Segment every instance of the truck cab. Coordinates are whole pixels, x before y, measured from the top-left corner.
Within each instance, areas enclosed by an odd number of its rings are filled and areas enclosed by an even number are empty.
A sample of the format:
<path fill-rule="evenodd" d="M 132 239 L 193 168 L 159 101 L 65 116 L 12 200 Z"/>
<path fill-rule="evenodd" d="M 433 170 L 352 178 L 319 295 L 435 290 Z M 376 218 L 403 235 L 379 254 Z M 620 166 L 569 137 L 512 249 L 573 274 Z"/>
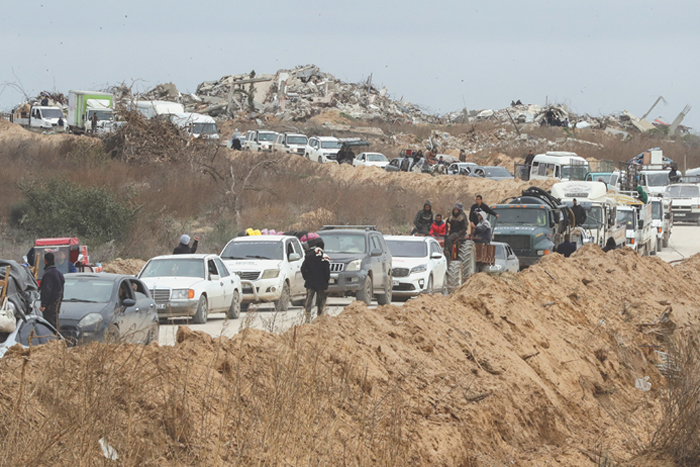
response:
<path fill-rule="evenodd" d="M 555 251 L 557 246 L 564 241 L 564 235 L 570 232 L 573 222 L 573 214 L 561 201 L 537 187 L 530 187 L 519 197 L 504 201 L 500 204 L 491 206 L 500 217 L 496 220 L 494 216 L 490 216 L 490 221 L 493 226 L 493 241 L 507 243 L 518 257 L 521 268 L 525 268 L 537 262 L 542 257 Z"/>
<path fill-rule="evenodd" d="M 561 199 L 562 203 L 569 207 L 573 206 L 573 199 L 576 199 L 578 204 L 582 206 L 586 212 L 586 220 L 582 226 L 594 244 L 598 244 L 601 248 L 605 246 L 609 238 L 613 238 L 617 247 L 625 246 L 625 228 L 617 222 L 617 202 L 614 197 L 608 195 L 608 188 L 604 182 L 590 181 L 579 182 L 575 181 L 555 183 L 552 188 L 552 195 Z"/>
<path fill-rule="evenodd" d="M 196 113 L 174 113 L 169 116 L 170 122 L 185 130 L 190 137 L 197 139 L 218 140 L 219 136 L 215 120 L 209 116 Z"/>
<path fill-rule="evenodd" d="M 656 249 L 659 251 L 664 247 L 668 247 L 671 231 L 673 224 L 673 219 L 671 209 L 671 198 L 668 195 L 664 196 L 653 196 L 650 201 L 652 208 L 652 229 L 656 235 L 657 243 Z"/>
<path fill-rule="evenodd" d="M 641 255 L 656 254 L 656 238 L 652 229 L 652 205 L 649 203 L 643 203 L 630 193 L 622 193 L 615 196 L 618 202 L 617 213 L 617 222 L 626 228 L 626 245 L 637 251 Z"/>

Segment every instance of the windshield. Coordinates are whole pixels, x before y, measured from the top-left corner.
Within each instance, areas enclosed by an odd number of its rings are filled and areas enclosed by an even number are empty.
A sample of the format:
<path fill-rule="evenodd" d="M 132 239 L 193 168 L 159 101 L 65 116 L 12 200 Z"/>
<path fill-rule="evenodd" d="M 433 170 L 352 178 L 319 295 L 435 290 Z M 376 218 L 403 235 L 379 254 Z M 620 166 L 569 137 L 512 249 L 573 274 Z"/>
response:
<path fill-rule="evenodd" d="M 499 216 L 496 226 L 520 226 L 524 225 L 531 226 L 547 226 L 547 215 L 545 209 L 535 208 L 502 208 L 496 210 Z M 489 216 L 493 226 L 493 216 Z"/>
<path fill-rule="evenodd" d="M 71 278 L 68 275 L 65 279 L 63 298 L 63 302 L 76 301 L 85 301 L 90 302 L 105 303 L 109 302 L 111 297 L 115 282 L 103 280 L 99 280 Z"/>
<path fill-rule="evenodd" d="M 204 278 L 204 262 L 200 259 L 184 259 L 168 258 L 170 259 L 153 260 L 148 263 L 140 274 L 138 278 L 163 277 L 185 277 Z"/>
<path fill-rule="evenodd" d="M 593 229 L 599 228 L 603 223 L 603 210 L 601 206 L 591 206 L 590 210 L 586 210 L 587 219 L 582 226 Z"/>
<path fill-rule="evenodd" d="M 588 174 L 588 175 L 587 179 L 591 181 L 604 182 L 609 185 L 612 175 L 611 173 L 599 173 L 597 174 Z"/>
<path fill-rule="evenodd" d="M 662 219 L 662 206 L 661 201 L 652 201 L 652 218 L 655 219 Z"/>
<path fill-rule="evenodd" d="M 41 109 L 41 114 L 43 118 L 59 118 L 63 117 L 63 112 L 59 109 L 54 109 L 50 108 L 48 109 Z"/>
<path fill-rule="evenodd" d="M 233 241 L 226 246 L 220 257 L 224 259 L 235 259 L 233 260 L 248 259 L 279 260 L 283 260 L 283 242 L 279 241 L 257 241 L 253 242 L 241 241 Z"/>
<path fill-rule="evenodd" d="M 510 177 L 511 175 L 508 171 L 508 170 L 502 167 L 490 167 L 488 168 L 484 168 L 484 172 L 487 177 Z"/>
<path fill-rule="evenodd" d="M 103 121 L 113 120 L 113 114 L 111 110 L 91 110 L 89 111 L 88 112 L 88 120 L 91 119 L 93 114 L 97 115 L 98 120 Z"/>
<path fill-rule="evenodd" d="M 505 249 L 504 245 L 500 244 L 496 244 L 495 247 L 495 259 L 498 259 L 503 261 L 507 260 L 506 250 Z"/>
<path fill-rule="evenodd" d="M 393 240 L 385 240 L 391 253 L 393 258 L 400 257 L 407 257 L 412 258 L 427 257 L 427 246 L 425 242 Z"/>
<path fill-rule="evenodd" d="M 275 133 L 267 132 L 260 132 L 258 135 L 258 141 L 272 141 L 276 137 Z"/>
<path fill-rule="evenodd" d="M 341 147 L 341 143 L 338 141 L 321 141 L 321 148 L 326 149 L 338 149 Z"/>
<path fill-rule="evenodd" d="M 586 177 L 589 171 L 589 167 L 587 163 L 586 164 L 574 165 L 566 165 L 562 166 L 562 179 L 579 180 L 585 180 Z"/>
<path fill-rule="evenodd" d="M 648 173 L 644 175 L 647 182 L 647 186 L 665 186 L 669 184 L 669 178 L 668 173 L 658 173 L 652 174 Z"/>
<path fill-rule="evenodd" d="M 341 233 L 324 232 L 319 234 L 323 239 L 325 248 L 324 251 L 329 254 L 338 253 L 348 253 L 352 254 L 359 253 L 365 253 L 365 239 L 364 235 Z"/>
<path fill-rule="evenodd" d="M 192 123 L 192 134 L 203 134 L 208 135 L 217 133 L 217 129 L 215 123 Z"/>
<path fill-rule="evenodd" d="M 384 155 L 380 154 L 368 154 L 367 156 L 367 160 L 371 162 L 383 162 L 387 161 L 387 159 Z"/>
<path fill-rule="evenodd" d="M 666 192 L 673 198 L 683 198 L 700 197 L 700 187 L 696 186 L 682 186 L 674 185 L 666 188 Z"/>
<path fill-rule="evenodd" d="M 634 211 L 625 211 L 617 210 L 617 219 L 618 223 L 624 226 L 628 229 L 634 229 Z"/>
<path fill-rule="evenodd" d="M 290 144 L 303 145 L 307 144 L 308 139 L 304 136 L 288 136 L 287 139 L 287 144 Z"/>

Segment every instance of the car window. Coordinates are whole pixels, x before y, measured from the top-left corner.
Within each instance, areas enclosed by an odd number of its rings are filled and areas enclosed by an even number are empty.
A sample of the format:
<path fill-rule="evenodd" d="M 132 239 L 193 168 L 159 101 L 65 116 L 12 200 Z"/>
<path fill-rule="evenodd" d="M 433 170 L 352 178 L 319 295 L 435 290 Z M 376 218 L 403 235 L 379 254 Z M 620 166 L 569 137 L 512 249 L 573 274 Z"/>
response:
<path fill-rule="evenodd" d="M 546 171 L 545 175 L 549 177 L 553 177 L 554 175 L 554 164 L 550 164 L 552 163 L 546 165 Z"/>
<path fill-rule="evenodd" d="M 118 295 L 120 303 L 127 299 L 134 299 L 133 289 L 131 284 L 129 280 L 122 280 L 119 286 L 119 290 Z"/>
<path fill-rule="evenodd" d="M 144 285 L 139 281 L 134 279 L 130 279 L 129 281 L 134 292 L 137 301 L 144 298 L 148 298 L 148 293 Z"/>
<path fill-rule="evenodd" d="M 431 242 L 431 254 L 433 253 L 437 253 L 442 254 L 442 250 L 438 243 L 436 242 Z"/>
<path fill-rule="evenodd" d="M 220 274 L 220 277 L 225 278 L 223 277 L 227 277 L 231 274 L 230 273 L 220 258 L 215 258 L 214 261 L 215 261 Z"/>
<path fill-rule="evenodd" d="M 304 256 L 303 251 L 300 243 L 298 239 L 292 239 L 292 245 L 295 253 L 297 253 L 302 259 Z"/>
<path fill-rule="evenodd" d="M 208 259 L 207 265 L 208 273 L 212 275 L 219 275 L 218 270 L 216 266 L 214 261 L 210 259 L 209 261 Z"/>
<path fill-rule="evenodd" d="M 373 249 L 379 249 L 381 250 L 382 248 L 377 236 L 373 235 L 371 237 L 370 235 L 371 247 Z"/>

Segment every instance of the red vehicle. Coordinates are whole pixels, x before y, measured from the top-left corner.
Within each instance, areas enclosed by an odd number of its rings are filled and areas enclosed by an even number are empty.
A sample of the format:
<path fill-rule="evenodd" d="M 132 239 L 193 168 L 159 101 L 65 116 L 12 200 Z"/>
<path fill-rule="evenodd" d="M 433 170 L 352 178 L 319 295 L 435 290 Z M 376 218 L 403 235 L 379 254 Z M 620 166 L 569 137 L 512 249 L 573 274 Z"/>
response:
<path fill-rule="evenodd" d="M 74 237 L 66 237 L 62 238 L 53 238 L 37 239 L 34 246 L 35 264 L 35 276 L 39 282 L 43 276 L 44 268 L 43 257 L 45 253 L 52 252 L 55 257 L 55 265 L 58 270 L 64 274 L 71 272 L 101 272 L 101 267 L 90 264 L 87 246 L 81 246 L 78 238 Z"/>

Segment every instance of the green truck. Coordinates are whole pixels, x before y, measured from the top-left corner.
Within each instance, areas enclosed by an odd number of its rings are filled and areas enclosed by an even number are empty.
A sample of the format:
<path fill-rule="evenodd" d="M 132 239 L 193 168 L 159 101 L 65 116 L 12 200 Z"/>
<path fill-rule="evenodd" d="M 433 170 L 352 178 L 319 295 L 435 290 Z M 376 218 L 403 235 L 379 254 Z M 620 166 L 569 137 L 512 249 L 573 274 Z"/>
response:
<path fill-rule="evenodd" d="M 572 211 L 557 198 L 537 187 L 531 187 L 522 192 L 521 196 L 504 200 L 499 204 L 491 206 L 500 217 L 490 216 L 490 221 L 493 226 L 493 241 L 507 243 L 518 257 L 521 269 L 536 263 L 540 258 L 555 251 L 557 246 L 564 241 L 564 235 L 570 232 L 575 223 Z"/>
<path fill-rule="evenodd" d="M 91 120 L 93 115 L 97 114 L 97 121 L 95 133 L 101 133 L 110 131 L 112 123 L 114 120 L 114 98 L 112 94 L 108 93 L 92 91 L 80 91 L 70 90 L 68 98 L 68 130 L 75 134 L 92 133 L 92 125 Z"/>

